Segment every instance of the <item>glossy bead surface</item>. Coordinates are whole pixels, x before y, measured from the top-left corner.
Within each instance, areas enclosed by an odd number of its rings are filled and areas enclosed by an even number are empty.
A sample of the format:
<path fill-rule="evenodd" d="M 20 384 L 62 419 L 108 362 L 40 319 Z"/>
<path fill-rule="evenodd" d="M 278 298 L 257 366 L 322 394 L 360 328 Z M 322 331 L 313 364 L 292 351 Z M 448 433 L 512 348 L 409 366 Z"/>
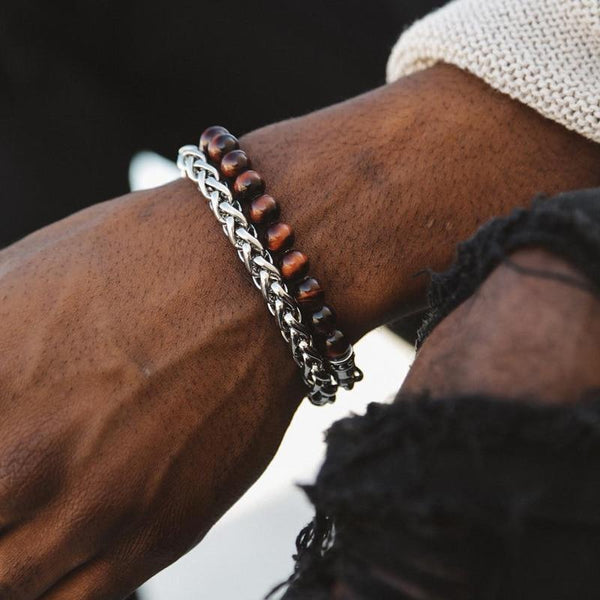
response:
<path fill-rule="evenodd" d="M 251 202 L 249 210 L 249 217 L 252 223 L 259 225 L 263 225 L 271 222 L 277 219 L 280 213 L 280 207 L 276 200 L 271 196 L 266 193 L 255 198 Z"/>
<path fill-rule="evenodd" d="M 211 126 L 206 129 L 202 134 L 200 138 L 199 146 L 202 151 L 205 152 L 207 151 L 210 140 L 217 135 L 224 133 L 230 133 L 224 127 L 220 126 Z"/>
<path fill-rule="evenodd" d="M 321 307 L 324 299 L 324 292 L 319 283 L 314 277 L 307 277 L 298 283 L 295 296 L 297 301 L 304 307 L 316 309 Z"/>
<path fill-rule="evenodd" d="M 265 184 L 263 180 L 257 172 L 253 170 L 248 170 L 238 176 L 234 183 L 234 191 L 239 200 L 249 200 L 263 193 L 265 189 Z"/>
<path fill-rule="evenodd" d="M 234 136 L 228 133 L 220 133 L 211 138 L 208 144 L 208 154 L 211 160 L 215 163 L 220 163 L 224 155 L 239 148 L 239 142 Z"/>
<path fill-rule="evenodd" d="M 294 244 L 295 235 L 292 228 L 289 224 L 281 222 L 277 222 L 268 227 L 265 233 L 265 243 L 268 249 L 274 252 L 282 252 L 289 249 Z"/>
<path fill-rule="evenodd" d="M 335 329 L 336 321 L 336 315 L 334 309 L 327 305 L 323 305 L 321 308 L 311 314 L 310 321 L 313 328 L 321 334 L 328 334 Z"/>
<path fill-rule="evenodd" d="M 280 264 L 280 270 L 283 277 L 286 281 L 291 281 L 299 279 L 307 275 L 309 267 L 309 259 L 304 253 L 298 250 L 291 250 L 282 257 Z"/>
<path fill-rule="evenodd" d="M 223 156 L 220 167 L 222 174 L 228 178 L 234 178 L 250 168 L 250 160 L 244 151 L 239 149 L 234 149 Z"/>
<path fill-rule="evenodd" d="M 326 357 L 330 359 L 335 359 L 343 357 L 349 349 L 350 345 L 341 331 L 335 330 L 326 337 L 324 344 L 324 352 Z"/>

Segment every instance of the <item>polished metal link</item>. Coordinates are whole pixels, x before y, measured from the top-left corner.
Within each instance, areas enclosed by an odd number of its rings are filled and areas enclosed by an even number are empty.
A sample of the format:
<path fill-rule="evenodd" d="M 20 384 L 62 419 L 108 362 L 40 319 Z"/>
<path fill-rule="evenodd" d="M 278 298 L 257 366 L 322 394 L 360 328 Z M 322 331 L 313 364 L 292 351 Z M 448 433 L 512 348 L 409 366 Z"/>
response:
<path fill-rule="evenodd" d="M 253 225 L 248 222 L 238 201 L 234 199 L 226 182 L 221 181 L 219 171 L 209 163 L 198 146 L 186 145 L 179 149 L 177 165 L 182 174 L 197 185 L 230 242 L 236 249 L 239 257 L 250 274 L 254 285 L 263 295 L 270 313 L 275 317 L 283 338 L 290 346 L 294 360 L 301 370 L 303 379 L 309 389 L 308 396 L 312 404 L 323 405 L 334 401 L 338 387 L 352 389 L 354 383 L 362 379 L 362 372 L 354 365 L 354 353 L 351 347 L 345 356 L 338 360 L 327 361 L 315 348 L 309 328 L 304 324 L 299 305 L 290 294 L 270 252 L 263 246 Z"/>

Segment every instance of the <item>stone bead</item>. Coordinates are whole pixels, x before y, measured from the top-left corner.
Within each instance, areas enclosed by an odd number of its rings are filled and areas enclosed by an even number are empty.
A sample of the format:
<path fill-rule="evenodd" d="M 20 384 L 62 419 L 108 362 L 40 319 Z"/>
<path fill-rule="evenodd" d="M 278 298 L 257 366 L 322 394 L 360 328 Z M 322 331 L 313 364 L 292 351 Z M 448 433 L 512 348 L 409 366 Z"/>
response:
<path fill-rule="evenodd" d="M 267 194 L 260 195 L 252 200 L 249 210 L 249 217 L 252 223 L 259 225 L 265 225 L 277 219 L 280 213 L 280 207 L 276 200 L 271 196 Z"/>
<path fill-rule="evenodd" d="M 341 358 L 350 349 L 350 345 L 341 331 L 335 330 L 326 337 L 323 344 L 325 356 L 329 359 L 334 359 Z"/>
<path fill-rule="evenodd" d="M 268 227 L 265 233 L 265 243 L 268 249 L 274 252 L 282 252 L 289 249 L 294 244 L 295 235 L 291 226 L 286 223 L 281 222 L 277 222 Z"/>
<path fill-rule="evenodd" d="M 253 170 L 248 170 L 236 177 L 234 184 L 234 191 L 239 201 L 250 200 L 259 195 L 263 194 L 265 189 L 265 183 L 259 174 Z"/>
<path fill-rule="evenodd" d="M 239 148 L 239 142 L 234 136 L 228 133 L 220 133 L 211 138 L 208 145 L 208 154 L 211 160 L 216 164 L 220 163 L 224 155 Z"/>
<path fill-rule="evenodd" d="M 324 298 L 324 292 L 319 283 L 314 277 L 307 277 L 297 284 L 295 297 L 301 306 L 315 310 L 316 309 L 322 306 Z"/>
<path fill-rule="evenodd" d="M 280 270 L 282 275 L 285 280 L 290 281 L 297 280 L 307 275 L 309 267 L 309 259 L 304 253 L 298 250 L 291 250 L 282 257 L 280 264 Z"/>
<path fill-rule="evenodd" d="M 223 175 L 228 178 L 234 178 L 250 168 L 250 160 L 244 151 L 239 149 L 235 149 L 224 155 L 221 162 L 220 169 Z"/>
<path fill-rule="evenodd" d="M 217 135 L 224 133 L 230 133 L 224 127 L 218 126 L 211 126 L 205 130 L 202 134 L 200 138 L 199 146 L 202 151 L 205 152 L 207 151 L 210 140 Z"/>
<path fill-rule="evenodd" d="M 311 314 L 310 321 L 313 329 L 322 334 L 328 334 L 334 331 L 336 323 L 336 315 L 334 309 L 327 305 L 323 305 L 321 308 Z"/>

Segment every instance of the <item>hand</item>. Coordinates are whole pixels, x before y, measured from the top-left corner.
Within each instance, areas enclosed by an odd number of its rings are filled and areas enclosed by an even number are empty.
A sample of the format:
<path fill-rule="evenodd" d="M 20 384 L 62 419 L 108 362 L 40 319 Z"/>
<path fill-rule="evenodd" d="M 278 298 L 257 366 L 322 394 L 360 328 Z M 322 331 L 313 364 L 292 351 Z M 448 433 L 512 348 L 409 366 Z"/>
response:
<path fill-rule="evenodd" d="M 182 181 L 157 190 L 135 194 L 90 208 L 32 235 L 0 254 L 1 429 L 0 433 L 0 599 L 120 598 L 196 544 L 220 515 L 258 475 L 272 455 L 303 392 L 294 365 L 262 301 L 199 195 L 188 182 Z"/>
<path fill-rule="evenodd" d="M 3 416 L 0 427 L 0 597 L 20 600 L 119 599 L 198 542 L 222 513 L 262 471 L 275 450 L 303 392 L 295 366 L 260 297 L 194 187 L 185 181 L 95 206 L 36 233 L 0 254 L 0 400 Z M 351 341 L 395 314 L 422 303 L 425 281 L 412 275 L 425 267 L 443 268 L 452 258 L 454 244 L 490 216 L 527 201 L 534 193 L 598 184 L 598 149 L 453 68 L 441 66 L 318 113 L 254 132 L 241 140 L 297 233 L 297 242 L 313 259 L 313 272 L 321 279 Z"/>

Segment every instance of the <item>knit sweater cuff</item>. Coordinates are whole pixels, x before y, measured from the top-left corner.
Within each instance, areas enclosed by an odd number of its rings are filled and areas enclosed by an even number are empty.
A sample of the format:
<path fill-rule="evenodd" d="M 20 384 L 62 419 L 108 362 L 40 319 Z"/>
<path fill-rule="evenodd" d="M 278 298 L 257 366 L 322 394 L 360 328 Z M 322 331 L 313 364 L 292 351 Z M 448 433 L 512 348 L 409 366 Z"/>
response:
<path fill-rule="evenodd" d="M 527 105 L 546 117 L 600 144 L 600 0 L 455 0 L 416 23 L 403 33 L 393 49 L 387 65 L 388 82 L 429 67 L 438 62 L 450 63 L 470 72 L 487 82 L 492 87 Z"/>

